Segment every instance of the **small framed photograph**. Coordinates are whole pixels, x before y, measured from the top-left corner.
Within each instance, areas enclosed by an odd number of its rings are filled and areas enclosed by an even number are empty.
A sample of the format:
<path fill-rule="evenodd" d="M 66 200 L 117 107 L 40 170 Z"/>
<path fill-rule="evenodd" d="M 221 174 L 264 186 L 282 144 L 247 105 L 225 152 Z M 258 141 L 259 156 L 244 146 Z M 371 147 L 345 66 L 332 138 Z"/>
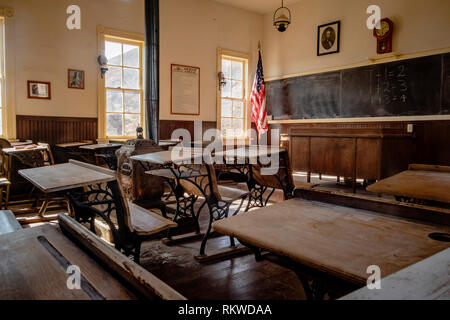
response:
<path fill-rule="evenodd" d="M 31 99 L 46 99 L 50 100 L 51 98 L 51 83 L 49 82 L 36 81 L 28 80 L 27 82 L 28 94 L 28 98 Z"/>
<path fill-rule="evenodd" d="M 317 51 L 317 55 L 319 56 L 331 54 L 339 52 L 340 48 L 340 21 L 336 21 L 331 23 L 325 24 L 318 27 Z"/>
<path fill-rule="evenodd" d="M 68 88 L 77 89 L 84 89 L 85 85 L 85 80 L 84 71 L 80 70 L 69 69 L 68 72 Z"/>

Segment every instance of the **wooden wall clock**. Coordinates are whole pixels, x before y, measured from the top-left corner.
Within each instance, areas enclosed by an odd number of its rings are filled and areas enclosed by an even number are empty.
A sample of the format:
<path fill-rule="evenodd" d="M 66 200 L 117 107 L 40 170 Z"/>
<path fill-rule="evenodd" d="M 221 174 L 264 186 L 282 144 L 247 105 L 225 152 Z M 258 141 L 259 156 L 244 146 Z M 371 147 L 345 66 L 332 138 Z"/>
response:
<path fill-rule="evenodd" d="M 380 21 L 381 28 L 379 29 L 375 28 L 373 32 L 375 37 L 377 38 L 377 53 L 380 54 L 388 53 L 392 52 L 392 43 L 393 29 L 394 25 L 392 21 L 387 18 L 385 18 Z"/>

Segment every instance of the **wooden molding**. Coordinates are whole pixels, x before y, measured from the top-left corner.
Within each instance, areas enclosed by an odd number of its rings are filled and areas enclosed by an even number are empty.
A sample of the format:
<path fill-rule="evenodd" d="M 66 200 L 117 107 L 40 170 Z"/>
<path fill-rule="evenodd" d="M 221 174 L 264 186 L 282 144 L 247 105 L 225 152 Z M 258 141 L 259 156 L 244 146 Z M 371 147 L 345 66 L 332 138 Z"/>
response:
<path fill-rule="evenodd" d="M 382 117 L 375 117 L 353 118 L 335 118 L 313 119 L 302 119 L 280 120 L 273 120 L 267 122 L 270 124 L 296 124 L 319 123 L 342 123 L 365 122 L 397 122 L 420 121 L 427 121 L 446 120 L 450 120 L 450 115 L 430 115 L 426 116 L 404 116 Z"/>
<path fill-rule="evenodd" d="M 302 76 L 310 75 L 327 72 L 344 70 L 353 68 L 358 67 L 362 67 L 375 64 L 380 64 L 389 62 L 393 61 L 397 61 L 410 59 L 448 53 L 450 52 L 450 47 L 440 49 L 432 50 L 421 52 L 406 54 L 393 53 L 390 57 L 386 56 L 376 60 L 372 62 L 368 60 L 357 62 L 351 64 L 339 66 L 324 68 L 325 69 L 307 71 L 298 73 L 279 76 L 269 77 L 265 79 L 266 82 L 297 77 Z"/>

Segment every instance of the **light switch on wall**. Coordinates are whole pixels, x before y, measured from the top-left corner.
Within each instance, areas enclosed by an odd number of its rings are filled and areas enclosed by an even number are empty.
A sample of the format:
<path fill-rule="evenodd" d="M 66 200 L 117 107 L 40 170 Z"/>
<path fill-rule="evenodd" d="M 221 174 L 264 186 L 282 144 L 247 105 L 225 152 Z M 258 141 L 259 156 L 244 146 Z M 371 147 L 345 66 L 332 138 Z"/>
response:
<path fill-rule="evenodd" d="M 414 125 L 412 124 L 408 124 L 407 127 L 407 132 L 409 133 L 413 133 L 414 129 Z"/>

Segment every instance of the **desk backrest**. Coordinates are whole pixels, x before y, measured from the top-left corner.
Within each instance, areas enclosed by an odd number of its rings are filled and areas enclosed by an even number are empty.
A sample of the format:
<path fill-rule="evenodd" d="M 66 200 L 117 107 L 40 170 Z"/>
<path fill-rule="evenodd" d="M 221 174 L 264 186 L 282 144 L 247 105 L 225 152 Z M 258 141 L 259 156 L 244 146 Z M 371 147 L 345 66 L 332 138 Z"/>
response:
<path fill-rule="evenodd" d="M 286 195 L 292 194 L 295 188 L 292 171 L 289 159 L 288 153 L 285 149 L 279 153 L 278 162 L 278 171 L 276 175 L 270 174 L 263 174 L 262 170 L 263 166 L 260 164 L 252 164 L 252 173 L 253 177 L 258 184 L 262 186 L 278 189 L 282 189 Z"/>
<path fill-rule="evenodd" d="M 409 170 L 415 170 L 430 171 L 443 172 L 450 173 L 450 166 L 433 165 L 415 164 L 410 164 L 409 166 Z"/>
<path fill-rule="evenodd" d="M 109 246 L 94 234 L 78 223 L 69 217 L 61 214 L 58 216 L 59 224 L 64 233 L 74 239 L 95 257 L 100 260 L 119 277 L 146 298 L 152 299 L 175 300 L 185 300 L 187 299 L 175 290 L 145 269 L 129 259 L 118 251 Z"/>

